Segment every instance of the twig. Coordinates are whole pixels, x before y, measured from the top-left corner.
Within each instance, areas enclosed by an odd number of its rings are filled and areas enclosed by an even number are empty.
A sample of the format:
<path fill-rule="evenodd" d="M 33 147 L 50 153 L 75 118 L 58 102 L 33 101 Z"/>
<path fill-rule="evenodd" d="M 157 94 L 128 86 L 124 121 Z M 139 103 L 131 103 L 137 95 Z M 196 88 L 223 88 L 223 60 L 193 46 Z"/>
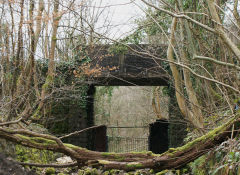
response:
<path fill-rule="evenodd" d="M 59 137 L 59 139 L 61 139 L 75 135 L 79 134 L 83 132 L 85 132 L 89 130 L 104 126 L 106 125 L 100 125 L 98 126 L 94 126 L 83 129 L 79 131 L 76 131 L 72 133 L 68 134 L 64 136 Z"/>
<path fill-rule="evenodd" d="M 0 123 L 0 126 L 8 125 L 12 124 L 15 124 L 21 121 L 22 119 L 22 117 L 21 117 L 17 120 L 8 122 Z"/>
<path fill-rule="evenodd" d="M 181 14 L 179 15 L 167 10 L 156 6 L 144 0 L 140 0 L 143 2 L 147 5 L 156 9 L 157 10 L 161 11 L 168 14 L 169 15 L 173 17 L 180 18 L 185 18 L 185 19 L 190 21 L 200 26 L 213 33 L 216 33 L 216 31 L 212 28 L 199 22 L 192 18 L 186 15 Z"/>
<path fill-rule="evenodd" d="M 232 127 L 231 140 L 233 139 L 234 129 L 234 125 L 233 123 Z"/>
<path fill-rule="evenodd" d="M 236 68 L 238 70 L 240 70 L 240 67 L 234 64 L 229 63 L 220 61 L 209 57 L 201 56 L 194 55 L 193 58 L 194 59 L 199 59 L 208 61 L 213 62 L 220 65 L 231 67 Z"/>

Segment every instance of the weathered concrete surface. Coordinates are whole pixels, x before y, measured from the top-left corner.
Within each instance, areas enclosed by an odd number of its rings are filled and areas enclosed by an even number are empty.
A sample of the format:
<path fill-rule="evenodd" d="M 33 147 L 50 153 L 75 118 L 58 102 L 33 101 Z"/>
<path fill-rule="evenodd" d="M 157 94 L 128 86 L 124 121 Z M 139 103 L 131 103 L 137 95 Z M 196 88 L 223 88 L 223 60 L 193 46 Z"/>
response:
<path fill-rule="evenodd" d="M 107 133 L 109 140 L 108 150 L 114 152 L 146 151 L 148 150 L 148 143 L 147 139 L 149 135 L 149 124 L 154 122 L 157 118 L 152 106 L 152 102 L 154 94 L 155 87 L 147 86 L 130 86 L 112 87 L 108 87 L 98 86 L 96 88 L 94 104 L 94 121 L 95 125 L 100 125 L 105 124 L 108 128 Z M 161 114 L 168 120 L 168 104 L 169 100 L 168 97 L 161 93 L 160 88 L 159 93 L 161 109 Z"/>

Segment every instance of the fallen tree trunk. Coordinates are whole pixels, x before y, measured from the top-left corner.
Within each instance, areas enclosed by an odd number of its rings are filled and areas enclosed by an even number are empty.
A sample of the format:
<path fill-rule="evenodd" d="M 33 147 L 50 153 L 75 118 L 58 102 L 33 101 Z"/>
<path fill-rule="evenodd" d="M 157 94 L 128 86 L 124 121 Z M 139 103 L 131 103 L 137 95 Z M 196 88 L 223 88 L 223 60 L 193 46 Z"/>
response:
<path fill-rule="evenodd" d="M 227 123 L 211 131 L 205 135 L 196 139 L 193 141 L 181 147 L 175 148 L 176 149 L 171 148 L 166 152 L 162 154 L 154 154 L 151 152 L 127 153 L 106 153 L 91 151 L 84 148 L 78 147 L 70 144 L 66 144 L 62 143 L 60 139 L 56 137 L 49 135 L 43 134 L 39 134 L 34 132 L 23 130 L 12 130 L 4 128 L 0 128 L 0 138 L 4 138 L 19 144 L 29 147 L 49 150 L 63 153 L 70 156 L 78 162 L 79 166 L 87 165 L 91 165 L 95 167 L 101 167 L 104 169 L 119 169 L 129 171 L 137 169 L 150 168 L 156 170 L 162 170 L 167 169 L 178 168 L 194 160 L 229 138 L 231 135 L 235 136 L 240 126 L 239 117 L 240 115 L 238 114 Z M 234 125 L 234 130 L 232 129 Z"/>

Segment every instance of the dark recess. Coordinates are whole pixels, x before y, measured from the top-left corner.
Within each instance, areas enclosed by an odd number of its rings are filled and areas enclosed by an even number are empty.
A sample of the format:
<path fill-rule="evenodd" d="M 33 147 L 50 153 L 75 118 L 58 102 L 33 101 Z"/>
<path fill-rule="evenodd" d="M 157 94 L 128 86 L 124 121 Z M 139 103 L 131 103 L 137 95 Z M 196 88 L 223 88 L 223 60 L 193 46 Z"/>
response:
<path fill-rule="evenodd" d="M 157 121 L 151 124 L 150 123 L 149 130 L 149 150 L 153 152 L 153 153 L 160 154 L 168 150 L 169 145 L 168 140 L 168 128 L 169 124 L 168 121 L 164 120 L 157 120 Z"/>
<path fill-rule="evenodd" d="M 106 152 L 107 150 L 107 127 L 105 126 L 101 126 L 92 130 L 92 140 L 93 146 L 92 150 L 102 152 Z"/>

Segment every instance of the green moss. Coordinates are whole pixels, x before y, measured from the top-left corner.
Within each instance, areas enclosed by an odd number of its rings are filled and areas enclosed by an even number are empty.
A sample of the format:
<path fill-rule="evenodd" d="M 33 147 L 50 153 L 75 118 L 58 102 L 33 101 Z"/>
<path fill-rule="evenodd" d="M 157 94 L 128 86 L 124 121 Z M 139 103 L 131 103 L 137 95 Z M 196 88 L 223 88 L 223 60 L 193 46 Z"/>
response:
<path fill-rule="evenodd" d="M 180 170 L 176 170 L 176 175 L 180 175 L 181 174 Z"/>
<path fill-rule="evenodd" d="M 142 155 L 154 156 L 158 154 L 154 154 L 150 151 L 142 151 L 140 152 L 131 152 L 131 154 Z"/>
<path fill-rule="evenodd" d="M 34 113 L 33 115 L 33 119 L 40 119 L 41 117 L 40 110 L 39 106 Z"/>
<path fill-rule="evenodd" d="M 99 163 L 105 165 L 105 164 L 109 164 L 110 162 L 111 161 L 103 160 L 98 160 Z"/>
<path fill-rule="evenodd" d="M 149 172 L 149 173 L 154 174 L 154 170 L 152 168 Z"/>
<path fill-rule="evenodd" d="M 84 174 L 85 175 L 98 175 L 98 173 L 96 168 L 90 169 L 92 168 L 86 168 Z"/>
<path fill-rule="evenodd" d="M 144 166 L 140 163 L 132 162 L 133 163 L 129 163 L 125 166 L 127 166 L 127 168 L 142 168 Z"/>
<path fill-rule="evenodd" d="M 92 173 L 90 169 L 89 170 L 85 170 L 84 175 L 91 175 Z"/>
<path fill-rule="evenodd" d="M 29 141 L 27 142 L 38 145 L 40 144 L 44 146 L 52 146 L 58 144 L 53 140 L 47 139 L 39 137 L 28 137 L 23 135 L 17 134 L 15 135 L 18 137 L 19 137 L 25 141 Z M 88 150 L 84 148 L 79 147 L 71 144 L 64 144 L 65 146 L 69 148 L 74 149 L 89 151 L 90 150 Z"/>
<path fill-rule="evenodd" d="M 101 154 L 101 155 L 107 158 L 111 158 L 118 161 L 124 161 L 125 159 L 125 158 L 121 153 L 117 153 L 111 152 L 113 153 L 104 152 L 102 153 Z M 143 152 L 131 152 L 131 154 L 143 155 L 147 155 L 146 154 L 150 156 L 154 156 L 154 154 L 150 151 L 147 151 Z M 138 167 L 139 166 L 143 166 L 140 164 L 136 165 L 136 163 L 130 163 L 126 166 L 130 167 L 134 167 L 134 166 Z"/>
<path fill-rule="evenodd" d="M 75 149 L 79 149 L 88 150 L 83 148 L 70 144 L 67 144 L 65 143 L 64 145 L 70 148 Z"/>
<path fill-rule="evenodd" d="M 107 158 L 113 158 L 115 160 L 120 161 L 124 161 L 125 160 L 124 156 L 120 156 L 122 155 L 117 153 L 112 152 L 112 153 L 107 152 L 103 152 L 102 154 L 101 152 L 101 155 Z"/>
<path fill-rule="evenodd" d="M 98 172 L 96 168 L 93 168 L 91 171 L 91 175 L 98 175 Z"/>
<path fill-rule="evenodd" d="M 110 174 L 113 175 L 119 174 L 120 172 L 120 170 L 112 169 L 111 171 L 110 169 Z"/>
<path fill-rule="evenodd" d="M 134 172 L 129 172 L 126 174 L 130 175 L 134 175 Z"/>
<path fill-rule="evenodd" d="M 56 37 L 52 37 L 52 40 L 56 41 L 58 39 Z"/>
<path fill-rule="evenodd" d="M 55 174 L 56 170 L 54 168 L 50 167 L 51 168 L 47 168 L 46 171 L 46 175 L 50 175 Z"/>
<path fill-rule="evenodd" d="M 84 170 L 79 170 L 78 173 L 78 175 L 84 175 Z"/>
<path fill-rule="evenodd" d="M 46 79 L 44 85 L 43 83 L 42 89 L 47 90 L 52 83 L 53 81 L 53 77 L 49 75 L 48 75 Z"/>
<path fill-rule="evenodd" d="M 172 156 L 177 152 L 186 150 L 194 145 L 198 146 L 198 144 L 207 140 L 211 140 L 219 133 L 225 129 L 232 123 L 234 122 L 236 118 L 235 118 L 231 120 L 225 124 L 221 126 L 220 126 L 206 134 L 207 135 L 204 135 L 196 139 L 191 142 L 188 142 L 190 143 L 184 145 L 184 146 L 176 148 L 171 148 L 166 152 L 162 154 L 161 155 L 161 156 L 165 155 Z"/>
<path fill-rule="evenodd" d="M 118 161 L 124 161 L 125 159 L 125 157 L 119 155 L 115 155 L 115 159 Z"/>
<path fill-rule="evenodd" d="M 39 144 L 39 143 L 45 146 L 50 146 L 54 144 L 56 144 L 56 142 L 52 140 L 47 139 L 39 137 L 29 137 L 18 134 L 17 135 L 17 136 L 25 140 L 29 140 L 29 142 L 35 144 Z"/>
<path fill-rule="evenodd" d="M 133 174 L 136 175 L 141 175 L 142 174 L 141 171 L 137 171 Z"/>
<path fill-rule="evenodd" d="M 42 163 L 46 164 L 55 159 L 55 156 L 53 152 L 51 151 L 46 150 L 42 150 L 31 148 L 25 147 L 21 145 L 16 145 L 15 148 L 15 153 L 17 157 L 17 161 L 18 160 L 22 162 L 31 162 Z"/>
<path fill-rule="evenodd" d="M 108 171 L 106 171 L 102 174 L 105 175 L 110 175 L 112 174 Z"/>
<path fill-rule="evenodd" d="M 57 141 L 52 140 L 39 137 L 28 137 L 23 135 L 17 134 L 15 135 L 21 138 L 25 141 L 28 141 L 33 144 L 42 144 L 44 146 L 49 146 L 58 144 L 55 142 Z M 83 148 L 70 144 L 63 144 L 66 146 L 72 149 L 79 149 L 83 150 L 88 151 L 87 149 Z"/>
<path fill-rule="evenodd" d="M 168 150 L 171 154 L 171 152 L 175 152 L 176 150 L 176 148 L 169 148 Z"/>
<path fill-rule="evenodd" d="M 105 157 L 113 157 L 111 156 L 116 153 L 111 152 L 102 152 L 101 155 Z"/>
<path fill-rule="evenodd" d="M 156 175 L 163 175 L 167 173 L 168 173 L 169 170 L 166 170 L 156 173 Z"/>
<path fill-rule="evenodd" d="M 32 137 L 29 139 L 36 143 L 40 143 L 44 145 L 51 145 L 56 144 L 56 142 L 52 140 L 47 139 L 39 137 Z"/>
<path fill-rule="evenodd" d="M 199 169 L 199 170 L 196 171 L 196 175 L 205 175 L 206 174 L 204 170 Z"/>

